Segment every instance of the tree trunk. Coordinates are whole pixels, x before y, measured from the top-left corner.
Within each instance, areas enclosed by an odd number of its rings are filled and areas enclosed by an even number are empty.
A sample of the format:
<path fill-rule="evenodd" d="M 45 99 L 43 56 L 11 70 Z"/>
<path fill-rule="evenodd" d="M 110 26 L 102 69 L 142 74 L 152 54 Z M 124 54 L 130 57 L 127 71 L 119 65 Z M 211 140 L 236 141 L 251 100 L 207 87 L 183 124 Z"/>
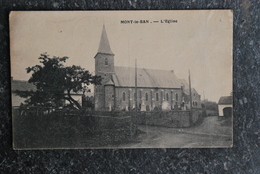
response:
<path fill-rule="evenodd" d="M 75 104 L 78 109 L 81 110 L 82 108 L 78 102 L 71 97 L 70 90 L 68 90 L 68 94 L 69 102 L 73 102 L 73 104 Z"/>

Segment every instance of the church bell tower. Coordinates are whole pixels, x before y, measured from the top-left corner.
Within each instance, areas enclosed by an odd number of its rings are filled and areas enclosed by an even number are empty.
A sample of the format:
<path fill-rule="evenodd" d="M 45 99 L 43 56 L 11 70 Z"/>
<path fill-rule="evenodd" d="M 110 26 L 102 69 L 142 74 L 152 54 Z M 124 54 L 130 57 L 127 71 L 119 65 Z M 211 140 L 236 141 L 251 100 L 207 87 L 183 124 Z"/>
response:
<path fill-rule="evenodd" d="M 105 91 L 104 84 L 111 80 L 112 77 L 111 77 L 114 72 L 114 55 L 110 47 L 109 41 L 107 35 L 105 27 L 105 25 L 103 25 L 103 27 L 100 41 L 99 46 L 97 53 L 94 58 L 95 58 L 95 75 L 101 76 L 102 78 L 102 84 L 100 85 L 95 86 L 94 90 L 95 102 L 95 109 L 96 111 L 100 111 L 105 109 Z"/>

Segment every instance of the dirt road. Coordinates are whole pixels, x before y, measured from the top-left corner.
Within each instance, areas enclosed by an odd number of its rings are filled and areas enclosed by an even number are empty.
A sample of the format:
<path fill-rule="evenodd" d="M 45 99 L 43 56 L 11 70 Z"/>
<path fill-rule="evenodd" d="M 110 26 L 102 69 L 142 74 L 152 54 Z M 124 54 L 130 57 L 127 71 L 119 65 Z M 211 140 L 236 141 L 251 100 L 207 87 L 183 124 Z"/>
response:
<path fill-rule="evenodd" d="M 216 116 L 215 116 L 205 118 L 203 122 L 199 126 L 195 126 L 190 128 L 170 128 L 154 126 L 140 125 L 137 127 L 143 132 L 137 137 L 136 141 L 129 143 L 121 145 L 121 147 L 142 148 L 156 147 L 157 148 L 175 148 L 198 147 L 228 147 L 232 146 L 232 124 L 226 124 L 227 120 Z"/>

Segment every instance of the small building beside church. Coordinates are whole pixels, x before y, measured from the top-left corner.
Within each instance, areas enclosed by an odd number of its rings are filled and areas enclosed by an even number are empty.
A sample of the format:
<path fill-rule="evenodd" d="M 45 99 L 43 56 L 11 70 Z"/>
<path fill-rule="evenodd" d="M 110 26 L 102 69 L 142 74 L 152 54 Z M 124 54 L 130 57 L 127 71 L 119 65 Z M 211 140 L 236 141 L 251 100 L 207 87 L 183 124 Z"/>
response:
<path fill-rule="evenodd" d="M 36 86 L 31 83 L 28 83 L 28 81 L 20 80 L 14 80 L 12 76 L 11 79 L 11 92 L 12 106 L 17 106 L 17 107 L 21 105 L 21 103 L 24 103 L 26 99 L 27 98 L 23 98 L 15 94 L 15 91 L 36 91 Z"/>
<path fill-rule="evenodd" d="M 220 97 L 220 98 L 218 102 L 218 108 L 219 116 L 231 116 L 232 112 L 232 96 L 224 96 Z"/>
<path fill-rule="evenodd" d="M 14 93 L 17 91 L 36 91 L 36 86 L 32 83 L 27 82 L 29 81 L 21 80 L 16 80 L 12 78 L 11 79 L 11 92 L 12 102 L 12 106 L 17 107 L 18 107 L 23 103 L 24 105 L 27 98 L 23 98 L 16 94 Z M 93 102 L 94 104 L 93 99 L 94 101 L 93 93 L 85 93 L 81 92 L 77 93 L 73 92 L 71 94 L 72 98 L 78 102 L 79 102 L 80 105 L 82 105 L 82 99 L 84 98 L 91 103 Z M 68 104 L 70 103 L 66 100 L 64 103 L 64 105 Z M 66 95 L 66 91 L 64 94 Z"/>
<path fill-rule="evenodd" d="M 185 79 L 180 79 L 183 89 L 184 107 L 185 105 L 186 109 L 190 109 L 190 92 L 188 84 Z M 192 97 L 191 95 L 192 101 L 192 107 L 195 108 L 201 108 L 201 97 L 198 93 L 195 88 L 191 88 Z"/>
<path fill-rule="evenodd" d="M 135 68 L 130 67 L 114 66 L 114 54 L 111 49 L 105 27 L 103 26 L 101 37 L 98 50 L 95 56 L 95 74 L 103 77 L 102 84 L 94 87 L 95 106 L 95 110 L 100 111 L 123 110 L 127 111 L 135 109 L 136 103 L 139 110 L 144 111 L 150 111 L 163 109 L 168 110 L 185 110 L 190 108 L 190 97 L 188 84 L 185 80 L 177 78 L 173 70 L 171 71 L 140 68 L 136 69 L 137 73 L 135 74 Z M 192 88 L 192 105 L 197 108 L 201 108 L 200 96 L 194 88 Z M 135 91 L 135 75 L 137 76 L 137 94 Z"/>

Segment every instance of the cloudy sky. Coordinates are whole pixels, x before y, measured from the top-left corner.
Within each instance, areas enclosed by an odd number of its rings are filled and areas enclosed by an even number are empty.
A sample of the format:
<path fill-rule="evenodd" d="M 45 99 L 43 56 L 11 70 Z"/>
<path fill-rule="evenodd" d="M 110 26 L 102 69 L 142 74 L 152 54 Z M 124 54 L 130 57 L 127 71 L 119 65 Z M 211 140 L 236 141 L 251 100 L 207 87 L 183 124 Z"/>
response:
<path fill-rule="evenodd" d="M 192 86 L 197 89 L 198 93 L 204 98 L 203 91 L 206 98 L 212 101 L 217 101 L 222 96 L 229 95 L 232 89 L 232 12 L 228 10 L 208 11 L 210 10 L 196 11 L 115 11 L 107 12 L 93 11 L 77 12 L 65 11 L 59 12 L 55 11 L 49 12 L 11 12 L 10 17 L 11 66 L 11 74 L 15 80 L 28 80 L 31 74 L 26 73 L 25 68 L 39 64 L 38 58 L 40 54 L 46 52 L 52 56 L 66 56 L 70 57 L 66 65 L 80 65 L 94 73 L 94 57 L 98 49 L 103 24 L 105 25 L 111 48 L 115 56 L 115 65 L 120 66 L 127 66 L 134 67 L 134 60 L 137 59 L 138 67 L 154 69 L 169 70 L 173 70 L 178 78 L 182 78 L 188 80 L 188 72 L 190 69 Z M 126 20 L 138 21 L 138 23 L 121 23 Z M 165 23 L 164 20 L 177 20 L 177 23 Z M 140 20 L 149 20 L 149 23 L 140 23 Z"/>

